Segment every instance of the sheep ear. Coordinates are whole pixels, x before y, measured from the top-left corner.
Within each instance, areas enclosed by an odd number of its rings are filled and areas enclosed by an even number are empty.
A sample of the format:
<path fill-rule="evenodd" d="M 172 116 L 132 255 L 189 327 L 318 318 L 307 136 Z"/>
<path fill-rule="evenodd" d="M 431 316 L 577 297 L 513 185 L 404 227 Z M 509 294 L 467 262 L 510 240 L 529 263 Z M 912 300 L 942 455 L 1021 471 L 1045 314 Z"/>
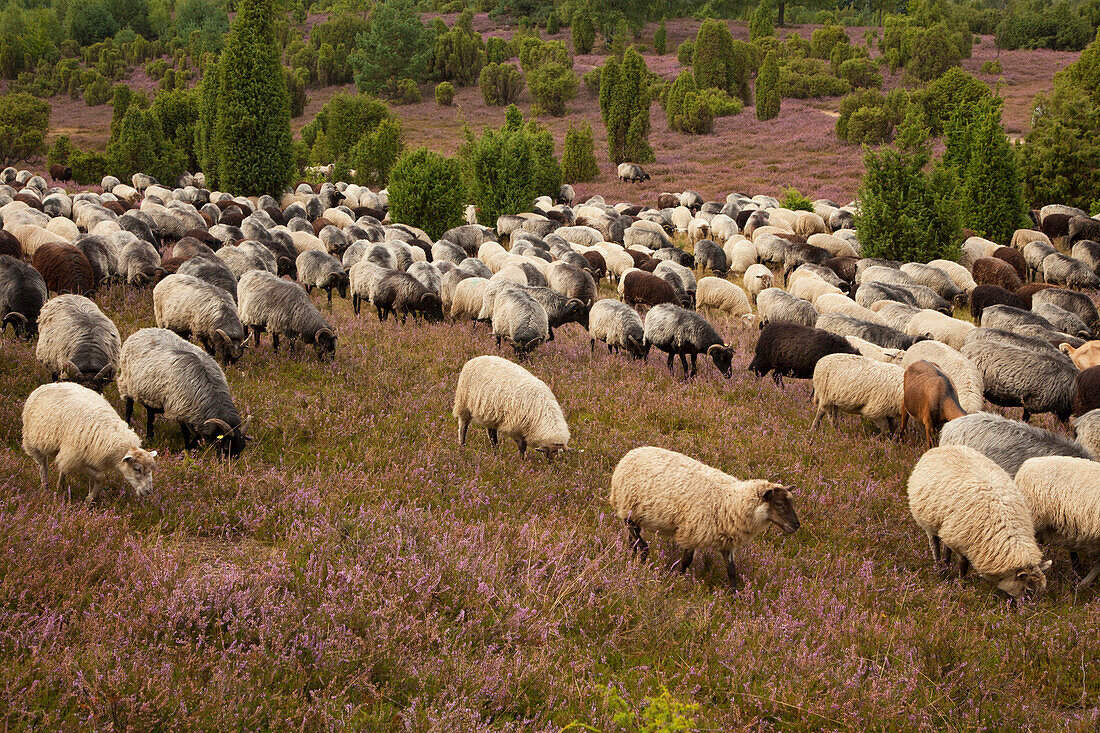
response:
<path fill-rule="evenodd" d="M 1046 572 L 1050 568 L 1052 564 L 1052 560 L 1047 560 L 1042 562 L 1039 566 L 1039 571 Z"/>
<path fill-rule="evenodd" d="M 774 489 L 768 489 L 762 494 L 761 499 L 765 502 L 770 502 L 774 494 Z"/>
<path fill-rule="evenodd" d="M 155 459 L 159 453 L 155 450 L 153 450 L 149 452 L 150 457 Z"/>

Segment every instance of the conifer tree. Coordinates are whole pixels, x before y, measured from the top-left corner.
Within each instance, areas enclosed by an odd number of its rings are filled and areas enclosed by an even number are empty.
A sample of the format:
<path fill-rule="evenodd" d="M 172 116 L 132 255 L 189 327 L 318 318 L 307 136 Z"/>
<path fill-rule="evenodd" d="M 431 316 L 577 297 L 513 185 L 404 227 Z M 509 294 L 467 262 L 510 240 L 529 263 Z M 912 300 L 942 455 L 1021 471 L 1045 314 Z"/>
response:
<path fill-rule="evenodd" d="M 625 52 L 621 66 L 611 57 L 603 68 L 600 84 L 600 106 L 607 130 L 610 160 L 616 164 L 626 161 L 638 163 L 651 162 L 656 159 L 648 142 L 650 127 L 649 109 L 650 101 L 647 76 L 648 72 L 644 59 L 635 49 L 631 48 Z"/>
<path fill-rule="evenodd" d="M 663 55 L 667 52 L 667 31 L 665 18 L 662 17 L 661 22 L 654 36 L 654 49 L 656 54 Z"/>
<path fill-rule="evenodd" d="M 592 180 L 599 175 L 599 168 L 595 157 L 593 136 L 591 126 L 586 123 L 580 127 L 576 127 L 571 124 L 566 134 L 562 159 L 563 180 L 568 183 Z"/>
<path fill-rule="evenodd" d="M 588 5 L 582 4 L 574 14 L 571 31 L 572 41 L 575 54 L 587 54 L 591 52 L 595 41 L 595 27 Z"/>
<path fill-rule="evenodd" d="M 943 157 L 958 162 L 957 173 L 960 181 L 959 197 L 962 225 L 993 241 L 1007 243 L 1023 222 L 1024 208 L 1021 181 L 1015 152 L 1009 143 L 1001 124 L 999 102 L 985 98 L 976 107 L 972 118 L 964 132 L 948 136 L 948 150 Z M 959 120 L 952 123 L 956 131 L 962 122 Z M 958 146 L 966 146 L 963 151 L 958 150 Z"/>
<path fill-rule="evenodd" d="M 776 118 L 779 114 L 781 106 L 781 97 L 779 87 L 779 71 L 775 51 L 769 51 L 756 80 L 755 95 L 756 114 L 759 120 L 768 120 Z"/>

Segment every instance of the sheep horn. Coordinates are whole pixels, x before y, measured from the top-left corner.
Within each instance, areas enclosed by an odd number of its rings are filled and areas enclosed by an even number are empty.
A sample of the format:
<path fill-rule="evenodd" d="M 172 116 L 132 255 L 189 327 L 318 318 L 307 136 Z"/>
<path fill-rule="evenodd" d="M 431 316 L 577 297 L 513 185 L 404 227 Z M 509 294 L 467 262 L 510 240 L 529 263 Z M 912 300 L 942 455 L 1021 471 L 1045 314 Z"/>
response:
<path fill-rule="evenodd" d="M 323 335 L 327 334 L 327 337 L 334 338 L 334 334 L 333 334 L 332 330 L 326 327 L 319 330 L 316 334 L 315 338 L 320 339 Z"/>
<path fill-rule="evenodd" d="M 28 322 L 26 316 L 21 313 L 13 311 L 6 314 L 3 319 L 3 328 L 6 328 L 8 324 L 11 324 L 14 330 L 25 329 Z"/>
<path fill-rule="evenodd" d="M 1064 342 L 1059 345 L 1059 349 L 1064 353 L 1068 355 L 1072 356 L 1073 352 L 1075 351 L 1070 344 Z"/>
<path fill-rule="evenodd" d="M 217 336 L 227 345 L 231 342 L 231 340 L 223 329 L 217 329 L 214 334 Z"/>
<path fill-rule="evenodd" d="M 222 420 L 217 418 L 210 418 L 205 421 L 203 425 L 209 424 L 213 424 L 221 430 L 223 434 L 223 437 L 229 435 L 233 430 L 229 425 L 229 424 Z"/>
<path fill-rule="evenodd" d="M 95 379 L 99 381 L 106 382 L 113 381 L 115 377 L 115 367 L 111 364 L 107 364 L 97 373 Z"/>

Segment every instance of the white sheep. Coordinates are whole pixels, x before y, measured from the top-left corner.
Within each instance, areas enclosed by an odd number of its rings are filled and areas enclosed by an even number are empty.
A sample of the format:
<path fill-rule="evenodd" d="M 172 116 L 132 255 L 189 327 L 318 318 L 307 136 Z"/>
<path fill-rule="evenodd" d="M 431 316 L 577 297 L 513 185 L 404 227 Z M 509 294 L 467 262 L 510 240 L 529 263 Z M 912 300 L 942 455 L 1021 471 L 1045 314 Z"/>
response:
<path fill-rule="evenodd" d="M 606 343 L 609 353 L 625 349 L 636 358 L 646 361 L 651 345 L 645 342 L 643 322 L 637 311 L 625 304 L 612 299 L 600 299 L 592 307 L 589 314 L 590 349 L 594 351 L 596 340 Z"/>
<path fill-rule="evenodd" d="M 906 367 L 920 360 L 928 361 L 941 370 L 951 381 L 956 391 L 960 405 L 967 413 L 980 412 L 984 407 L 984 379 L 977 365 L 957 350 L 939 341 L 929 340 L 915 343 L 905 353 L 902 359 L 902 366 Z"/>
<path fill-rule="evenodd" d="M 670 533 L 674 543 L 683 550 L 676 567 L 682 573 L 690 566 L 695 550 L 715 550 L 723 556 L 730 584 L 735 588 L 739 583 L 733 550 L 747 544 L 773 523 L 786 534 L 793 534 L 801 526 L 791 500 L 791 487 L 761 479 L 741 480 L 679 453 L 656 447 L 640 447 L 630 451 L 618 462 L 611 479 L 610 504 L 629 531 L 633 551 L 647 557 L 648 545 L 641 535 L 643 530 Z"/>
<path fill-rule="evenodd" d="M 1081 569 L 1078 553 L 1094 556 L 1094 562 L 1078 587 L 1086 589 L 1100 574 L 1100 558 L 1096 558 L 1100 550 L 1100 463 L 1084 458 L 1064 456 L 1046 456 L 1026 460 L 1015 476 L 1015 483 L 1027 499 L 1032 515 L 1035 537 L 1039 543 L 1063 548 L 1070 551 L 1074 569 Z"/>
<path fill-rule="evenodd" d="M 734 316 L 752 316 L 752 311 L 748 296 L 742 288 L 722 278 L 708 276 L 700 279 L 697 284 L 696 295 L 696 306 L 698 310 L 711 309 L 727 313 Z"/>
<path fill-rule="evenodd" d="M 961 349 L 965 346 L 967 335 L 976 327 L 973 323 L 954 318 L 937 311 L 926 309 L 922 309 L 907 321 L 903 330 L 907 335 L 915 337 L 928 336 L 957 350 Z"/>
<path fill-rule="evenodd" d="M 794 278 L 795 272 L 788 280 L 788 291 L 792 296 L 803 299 L 815 304 L 818 298 L 827 295 L 843 295 L 842 291 L 834 285 L 811 273 L 804 272 L 798 277 Z"/>
<path fill-rule="evenodd" d="M 458 420 L 459 445 L 465 445 L 468 428 L 472 424 L 486 429 L 489 439 L 495 447 L 498 443 L 498 432 L 515 440 L 521 458 L 529 447 L 544 453 L 549 461 L 567 447 L 570 434 L 563 412 L 555 396 L 545 383 L 520 366 L 500 357 L 484 355 L 469 360 L 462 368 L 456 389 L 453 414 Z"/>
<path fill-rule="evenodd" d="M 849 297 L 841 293 L 825 293 L 817 297 L 813 304 L 820 314 L 837 313 L 881 325 L 889 325 L 886 320 L 879 313 L 859 305 Z"/>
<path fill-rule="evenodd" d="M 762 264 L 753 264 L 746 269 L 744 273 L 743 280 L 746 292 L 751 302 L 755 304 L 759 293 L 774 286 L 774 277 L 770 269 Z"/>
<path fill-rule="evenodd" d="M 744 274 L 750 266 L 758 263 L 759 255 L 756 246 L 752 241 L 741 235 L 735 235 L 725 242 L 723 247 L 729 262 L 729 272 L 735 274 Z"/>
<path fill-rule="evenodd" d="M 892 363 L 900 363 L 905 353 L 904 350 L 884 348 L 856 336 L 847 335 L 843 337 L 863 356 L 878 361 Z"/>
<path fill-rule="evenodd" d="M 958 263 L 947 260 L 938 259 L 928 263 L 929 266 L 936 267 L 945 272 L 958 287 L 968 294 L 972 292 L 977 286 L 969 270 Z"/>
<path fill-rule="evenodd" d="M 978 451 L 967 446 L 952 445 L 934 448 L 925 453 L 915 466 L 908 480 L 909 508 L 916 522 L 926 533 L 935 562 L 950 562 L 952 552 L 960 554 L 960 571 L 964 577 L 971 566 L 986 579 L 1012 597 L 1042 591 L 1046 585 L 1045 571 L 1050 567 L 1051 561 L 1043 561 L 1034 534 L 1032 516 L 1025 496 L 1002 468 Z"/>
<path fill-rule="evenodd" d="M 100 394 L 76 384 L 63 382 L 40 386 L 28 396 L 22 412 L 22 448 L 39 466 L 43 490 L 48 488 L 48 464 L 55 459 L 59 473 L 57 485 L 59 493 L 63 488 L 65 477 L 75 473 L 83 473 L 91 477 L 92 485 L 86 497 L 88 503 L 94 502 L 99 495 L 105 472 L 116 469 L 141 498 L 153 490 L 152 475 L 156 451 L 143 451 L 139 438 Z"/>
<path fill-rule="evenodd" d="M 456 322 L 460 320 L 478 320 L 479 315 L 484 301 L 485 292 L 489 283 L 488 278 L 472 277 L 460 281 L 455 288 L 449 314 L 451 321 Z"/>
<path fill-rule="evenodd" d="M 816 412 L 810 430 L 817 430 L 824 415 L 829 412 L 836 427 L 841 412 L 863 416 L 884 432 L 892 430 L 893 420 L 904 415 L 904 368 L 897 364 L 884 362 L 853 354 L 829 354 L 818 361 L 813 371 L 813 396 Z"/>

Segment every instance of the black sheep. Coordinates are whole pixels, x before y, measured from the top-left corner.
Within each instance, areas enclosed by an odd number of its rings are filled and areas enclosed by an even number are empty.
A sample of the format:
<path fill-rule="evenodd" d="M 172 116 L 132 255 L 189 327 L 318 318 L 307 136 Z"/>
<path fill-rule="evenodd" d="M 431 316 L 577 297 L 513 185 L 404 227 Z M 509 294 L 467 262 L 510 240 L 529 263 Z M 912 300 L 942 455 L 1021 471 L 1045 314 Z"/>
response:
<path fill-rule="evenodd" d="M 1010 291 L 996 285 L 984 284 L 978 286 L 971 292 L 970 301 L 971 314 L 975 321 L 980 322 L 982 313 L 985 308 L 996 305 L 1006 305 L 1023 310 L 1029 309 L 1028 303 L 1014 291 Z"/>
<path fill-rule="evenodd" d="M 1076 392 L 1073 412 L 1074 416 L 1080 416 L 1092 410 L 1100 407 L 1100 366 L 1094 366 L 1081 371 L 1076 377 Z"/>
<path fill-rule="evenodd" d="M 39 312 L 48 298 L 47 286 L 40 273 L 28 264 L 6 255 L 0 255 L 0 331 L 5 330 L 10 323 L 17 336 L 28 339 L 37 333 Z"/>
<path fill-rule="evenodd" d="M 783 377 L 806 379 L 812 378 L 814 368 L 820 359 L 830 354 L 839 353 L 855 354 L 859 353 L 846 338 L 817 328 L 784 322 L 768 323 L 763 329 L 755 347 L 755 355 L 748 368 L 761 378 L 771 372 L 776 383 L 781 386 Z"/>

